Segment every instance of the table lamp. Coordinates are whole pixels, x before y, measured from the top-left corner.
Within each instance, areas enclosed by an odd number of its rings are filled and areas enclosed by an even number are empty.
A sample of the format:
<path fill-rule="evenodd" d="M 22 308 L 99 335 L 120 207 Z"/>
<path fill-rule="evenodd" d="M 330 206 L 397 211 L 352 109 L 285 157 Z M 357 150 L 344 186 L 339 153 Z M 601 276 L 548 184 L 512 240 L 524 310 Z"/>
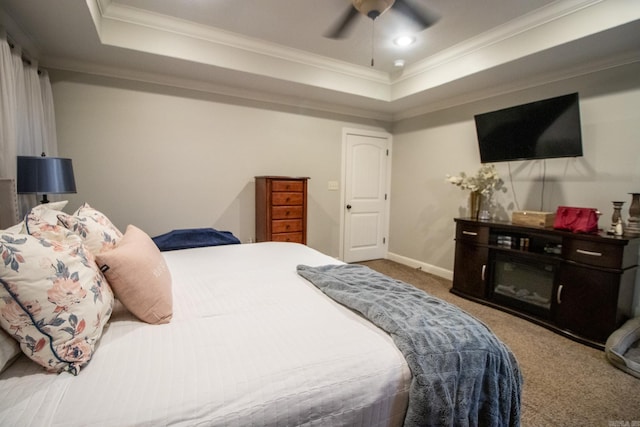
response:
<path fill-rule="evenodd" d="M 17 156 L 17 193 L 22 194 L 42 194 L 42 198 L 41 203 L 48 203 L 47 194 L 76 193 L 76 188 L 72 164 L 72 160 L 67 158 L 51 157 L 46 157 L 43 152 L 42 156 Z"/>

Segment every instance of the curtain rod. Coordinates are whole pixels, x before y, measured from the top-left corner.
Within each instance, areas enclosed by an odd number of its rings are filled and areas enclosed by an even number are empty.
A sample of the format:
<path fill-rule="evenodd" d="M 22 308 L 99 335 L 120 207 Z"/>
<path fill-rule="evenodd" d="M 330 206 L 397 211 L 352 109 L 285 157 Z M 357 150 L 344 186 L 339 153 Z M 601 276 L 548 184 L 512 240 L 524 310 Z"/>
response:
<path fill-rule="evenodd" d="M 8 32 L 6 33 L 7 43 L 12 50 L 16 48 L 16 44 L 13 40 L 13 39 Z M 23 53 L 21 54 L 21 58 L 23 62 L 30 66 L 32 65 L 32 63 L 31 59 Z M 38 67 L 37 72 L 39 75 L 43 73 L 41 71 Z"/>

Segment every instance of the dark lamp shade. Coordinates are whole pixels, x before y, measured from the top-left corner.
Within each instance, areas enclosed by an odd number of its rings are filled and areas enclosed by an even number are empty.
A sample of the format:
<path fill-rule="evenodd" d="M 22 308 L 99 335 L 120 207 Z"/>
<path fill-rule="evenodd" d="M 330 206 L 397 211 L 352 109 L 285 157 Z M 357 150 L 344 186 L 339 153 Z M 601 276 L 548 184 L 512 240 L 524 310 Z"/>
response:
<path fill-rule="evenodd" d="M 18 156 L 17 161 L 17 193 L 59 194 L 64 193 L 76 193 L 76 188 L 72 164 L 72 160 L 67 158 L 32 156 Z"/>

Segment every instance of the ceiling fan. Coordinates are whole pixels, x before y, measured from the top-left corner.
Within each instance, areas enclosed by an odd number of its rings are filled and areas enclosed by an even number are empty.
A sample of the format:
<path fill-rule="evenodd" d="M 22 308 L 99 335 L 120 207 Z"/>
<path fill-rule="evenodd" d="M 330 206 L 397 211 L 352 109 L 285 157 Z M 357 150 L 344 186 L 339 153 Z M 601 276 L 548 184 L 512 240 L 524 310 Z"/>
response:
<path fill-rule="evenodd" d="M 354 22 L 359 13 L 375 21 L 381 14 L 392 8 L 417 23 L 423 30 L 434 24 L 439 19 L 436 15 L 425 10 L 421 10 L 412 5 L 406 0 L 351 0 L 352 4 L 342 18 L 336 23 L 334 27 L 325 34 L 325 37 L 336 39 L 344 38 L 350 27 Z"/>

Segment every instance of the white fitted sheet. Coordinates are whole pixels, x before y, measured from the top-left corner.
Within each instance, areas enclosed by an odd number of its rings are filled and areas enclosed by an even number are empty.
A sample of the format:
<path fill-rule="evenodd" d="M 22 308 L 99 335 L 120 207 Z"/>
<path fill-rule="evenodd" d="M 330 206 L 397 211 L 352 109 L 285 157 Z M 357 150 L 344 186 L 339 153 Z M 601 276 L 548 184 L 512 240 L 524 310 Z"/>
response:
<path fill-rule="evenodd" d="M 282 426 L 313 425 L 385 426 L 402 425 L 407 404 L 410 372 L 403 357 L 387 334 L 352 312 L 331 300 L 296 273 L 295 265 L 304 264 L 314 266 L 340 262 L 303 245 L 287 243 L 266 242 L 182 250 L 164 253 L 173 277 L 174 317 L 168 325 L 148 325 L 136 320 L 121 307 L 116 309 L 91 362 L 78 376 L 49 374 L 23 356 L 0 376 L 0 425 L 49 426 L 155 426 L 159 425 Z"/>

